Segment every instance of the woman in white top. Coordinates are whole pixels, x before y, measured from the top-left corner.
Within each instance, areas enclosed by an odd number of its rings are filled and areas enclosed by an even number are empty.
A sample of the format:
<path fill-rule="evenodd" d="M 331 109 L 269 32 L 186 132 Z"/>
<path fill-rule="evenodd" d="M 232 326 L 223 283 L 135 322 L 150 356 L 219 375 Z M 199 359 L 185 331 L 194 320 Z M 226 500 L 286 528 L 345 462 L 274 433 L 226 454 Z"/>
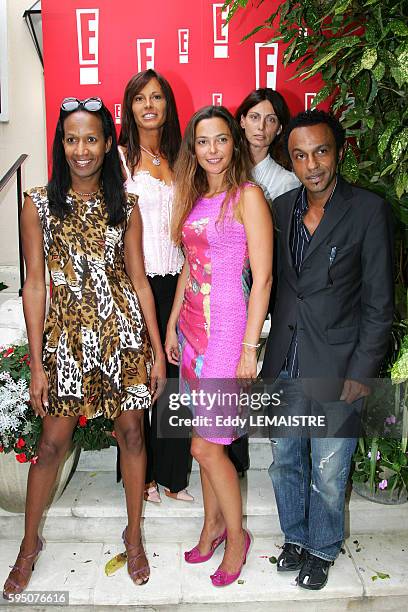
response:
<path fill-rule="evenodd" d="M 294 173 L 290 171 L 290 162 L 283 149 L 283 134 L 290 117 L 290 112 L 285 100 L 282 95 L 270 88 L 260 88 L 251 92 L 242 102 L 235 113 L 235 117 L 245 135 L 252 165 L 252 176 L 264 191 L 264 195 L 271 205 L 274 199 L 286 192 L 298 187 L 300 183 Z M 249 463 L 248 436 L 243 436 L 234 443 L 235 447 L 234 451 L 243 461 Z M 276 285 L 273 284 L 268 312 L 273 312 Z M 273 259 L 276 265 L 277 258 L 275 255 Z M 272 276 L 276 278 L 276 269 Z"/>
<path fill-rule="evenodd" d="M 289 109 L 282 95 L 270 88 L 261 88 L 251 92 L 243 101 L 238 108 L 235 116 L 244 131 L 253 165 L 252 174 L 256 182 L 263 188 L 266 198 L 271 202 L 280 195 L 301 185 L 294 173 L 290 171 L 290 163 L 283 150 L 282 143 L 282 136 L 290 117 Z"/>
<path fill-rule="evenodd" d="M 150 69 L 132 76 L 125 89 L 122 110 L 122 122 L 119 140 L 119 151 L 126 179 L 125 185 L 127 192 L 137 194 L 143 225 L 143 248 L 146 273 L 154 295 L 160 334 L 164 343 L 168 318 L 171 310 L 179 273 L 183 265 L 184 259 L 181 249 L 174 244 L 170 237 L 170 222 L 173 199 L 173 167 L 181 142 L 181 133 L 174 95 L 168 82 L 162 75 Z M 191 460 L 189 438 L 157 437 L 157 405 L 152 410 L 151 422 L 146 414 L 145 427 L 147 458 L 145 500 L 159 503 L 161 499 L 156 482 L 164 486 L 166 495 L 185 501 L 194 501 L 186 489 Z M 167 363 L 167 379 L 178 379 L 178 367 Z M 161 411 L 158 419 L 166 420 L 165 414 Z"/>

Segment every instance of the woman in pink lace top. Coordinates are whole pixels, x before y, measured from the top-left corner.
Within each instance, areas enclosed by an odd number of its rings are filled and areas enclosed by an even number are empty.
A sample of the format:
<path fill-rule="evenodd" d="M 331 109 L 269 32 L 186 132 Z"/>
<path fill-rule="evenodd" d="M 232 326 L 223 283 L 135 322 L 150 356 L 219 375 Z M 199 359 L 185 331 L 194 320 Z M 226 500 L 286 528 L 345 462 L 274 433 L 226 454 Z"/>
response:
<path fill-rule="evenodd" d="M 146 273 L 154 296 L 160 333 L 163 342 L 179 274 L 183 265 L 184 257 L 181 248 L 172 241 L 170 234 L 170 222 L 173 200 L 173 168 L 181 142 L 181 135 L 175 99 L 169 83 L 163 76 L 150 69 L 132 76 L 125 89 L 122 110 L 122 124 L 119 139 L 119 151 L 126 179 L 125 186 L 128 193 L 137 194 L 143 225 L 143 250 Z M 190 501 L 194 499 L 186 489 L 191 460 L 189 438 L 157 437 L 158 409 L 154 405 L 150 421 L 147 411 L 145 418 L 145 431 L 147 458 L 145 501 L 161 502 L 157 481 L 164 486 L 166 495 L 179 500 Z M 178 379 L 178 369 L 172 364 L 167 364 L 167 378 Z"/>
<path fill-rule="evenodd" d="M 248 154 L 239 126 L 230 113 L 224 107 L 206 107 L 194 114 L 187 127 L 176 166 L 176 192 L 173 225 L 173 236 L 176 243 L 183 245 L 186 257 L 168 324 L 165 347 L 169 362 L 180 363 L 181 391 L 190 395 L 194 417 L 203 417 L 194 429 L 191 452 L 199 463 L 204 502 L 204 522 L 199 542 L 192 550 L 185 553 L 185 560 L 191 564 L 208 560 L 217 546 L 227 540 L 222 564 L 210 578 L 215 586 L 225 586 L 238 578 L 249 547 L 250 537 L 242 528 L 242 505 L 238 476 L 225 448 L 241 434 L 223 417 L 236 415 L 239 407 L 221 399 L 240 392 L 239 380 L 256 378 L 256 349 L 267 310 L 272 279 L 272 253 L 273 231 L 271 214 L 261 189 L 250 182 Z M 217 400 L 211 406 L 204 400 L 194 404 L 193 391 L 203 391 Z M 253 281 L 250 291 L 247 282 L 250 265 Z M 175 333 L 178 322 L 179 336 Z"/>

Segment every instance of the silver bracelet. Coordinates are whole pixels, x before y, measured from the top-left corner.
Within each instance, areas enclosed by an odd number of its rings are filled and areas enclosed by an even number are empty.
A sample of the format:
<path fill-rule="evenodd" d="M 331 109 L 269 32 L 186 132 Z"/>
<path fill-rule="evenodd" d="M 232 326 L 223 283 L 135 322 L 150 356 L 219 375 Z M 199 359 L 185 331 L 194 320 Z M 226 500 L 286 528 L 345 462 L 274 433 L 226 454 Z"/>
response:
<path fill-rule="evenodd" d="M 251 348 L 253 348 L 255 349 L 260 347 L 261 345 L 260 343 L 256 344 L 254 344 L 246 342 L 244 342 L 243 340 L 242 345 L 247 346 Z"/>

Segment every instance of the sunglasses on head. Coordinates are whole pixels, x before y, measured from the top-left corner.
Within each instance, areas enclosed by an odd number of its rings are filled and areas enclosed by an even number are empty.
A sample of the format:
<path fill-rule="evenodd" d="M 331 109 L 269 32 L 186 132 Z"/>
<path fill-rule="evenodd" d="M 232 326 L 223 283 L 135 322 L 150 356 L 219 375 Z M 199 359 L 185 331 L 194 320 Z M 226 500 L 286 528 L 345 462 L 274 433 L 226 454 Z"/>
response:
<path fill-rule="evenodd" d="M 82 108 L 83 109 L 90 112 L 94 112 L 100 110 L 102 107 L 102 100 L 98 97 L 91 97 L 84 100 L 80 100 L 76 98 L 72 97 L 68 97 L 63 100 L 61 104 L 61 110 L 68 112 L 71 112 Z"/>

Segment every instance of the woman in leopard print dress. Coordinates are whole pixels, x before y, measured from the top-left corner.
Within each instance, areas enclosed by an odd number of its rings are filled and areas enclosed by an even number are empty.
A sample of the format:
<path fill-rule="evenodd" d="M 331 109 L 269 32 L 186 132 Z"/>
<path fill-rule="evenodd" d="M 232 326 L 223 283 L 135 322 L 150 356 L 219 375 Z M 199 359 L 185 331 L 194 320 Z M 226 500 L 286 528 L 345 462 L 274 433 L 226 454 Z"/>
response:
<path fill-rule="evenodd" d="M 135 583 L 141 584 L 148 581 L 149 567 L 141 542 L 140 523 L 146 461 L 143 434 L 143 409 L 148 408 L 161 391 L 165 381 L 165 361 L 156 319 L 153 296 L 144 271 L 141 238 L 141 221 L 136 196 L 125 196 L 112 116 L 98 97 L 81 101 L 71 98 L 62 103 L 54 141 L 52 178 L 46 187 L 31 189 L 26 195 L 22 217 L 22 235 L 27 274 L 23 292 L 23 301 L 30 348 L 31 364 L 30 396 L 33 409 L 43 420 L 43 429 L 38 448 L 38 461 L 30 467 L 27 495 L 25 533 L 17 560 L 4 586 L 3 596 L 9 598 L 25 589 L 31 577 L 32 566 L 42 548 L 38 527 L 53 487 L 59 465 L 71 443 L 72 434 L 80 416 L 91 418 L 101 415 L 114 420 L 114 427 L 122 458 L 122 471 L 128 510 L 128 525 L 123 535 L 128 555 L 128 572 Z M 46 293 L 44 278 L 45 261 L 53 283 L 51 304 L 44 329 Z"/>

